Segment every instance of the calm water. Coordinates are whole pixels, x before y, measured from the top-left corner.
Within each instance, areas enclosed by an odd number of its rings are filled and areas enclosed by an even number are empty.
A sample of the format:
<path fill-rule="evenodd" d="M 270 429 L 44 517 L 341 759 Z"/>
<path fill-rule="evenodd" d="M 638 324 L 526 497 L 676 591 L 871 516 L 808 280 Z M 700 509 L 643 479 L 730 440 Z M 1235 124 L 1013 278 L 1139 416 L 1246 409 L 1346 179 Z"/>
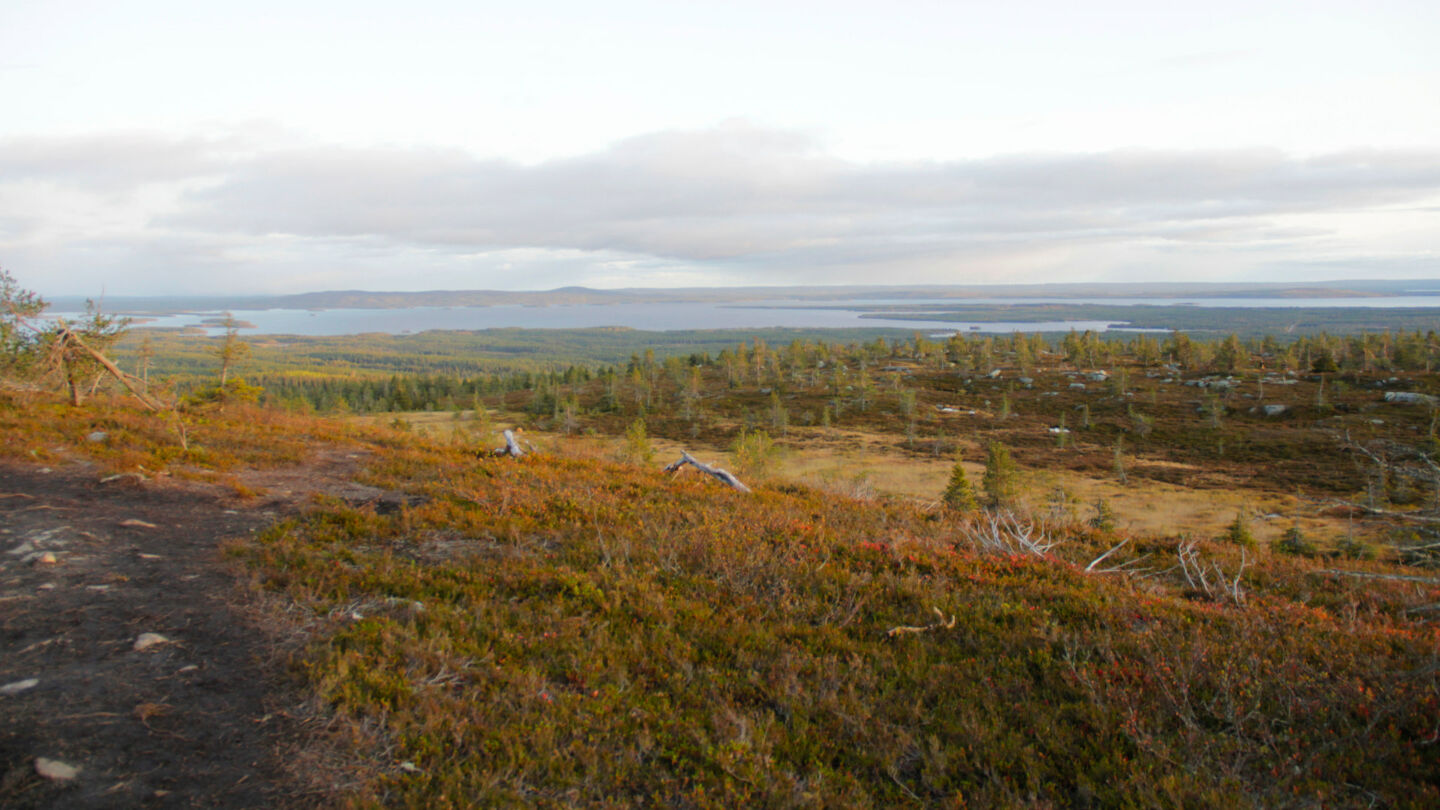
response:
<path fill-rule="evenodd" d="M 744 305 L 720 303 L 642 303 L 553 306 L 429 307 L 400 309 L 234 310 L 234 318 L 255 325 L 245 333 L 327 336 L 374 332 L 396 334 L 434 330 L 475 330 L 491 328 L 577 328 L 615 326 L 658 331 L 713 329 L 890 327 L 915 330 L 1001 333 L 1125 328 L 1107 321 L 973 322 L 863 318 L 864 312 L 843 308 L 894 305 L 914 308 L 986 304 L 1088 303 L 1118 305 L 1165 305 L 1184 304 L 1212 307 L 1440 307 L 1440 296 L 1408 296 L 1404 297 L 1297 299 L 1229 298 L 1187 299 L 1025 299 L 1009 298 L 929 300 L 775 301 Z M 201 323 L 220 314 L 207 312 L 155 317 L 143 326 L 173 328 L 205 326 L 213 335 L 221 330 Z M 73 318 L 75 313 L 56 313 Z"/>

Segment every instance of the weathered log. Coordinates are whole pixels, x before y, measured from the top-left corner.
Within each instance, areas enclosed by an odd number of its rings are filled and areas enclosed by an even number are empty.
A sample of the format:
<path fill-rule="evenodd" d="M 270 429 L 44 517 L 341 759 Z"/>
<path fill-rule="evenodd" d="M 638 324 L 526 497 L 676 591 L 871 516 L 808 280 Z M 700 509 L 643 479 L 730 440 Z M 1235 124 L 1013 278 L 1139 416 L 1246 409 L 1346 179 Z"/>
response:
<path fill-rule="evenodd" d="M 694 467 L 701 472 L 711 476 L 731 487 L 741 492 L 750 493 L 750 489 L 734 475 L 728 471 L 702 463 L 691 456 L 688 452 L 682 451 L 682 458 L 664 468 L 665 472 L 675 473 L 688 464 Z"/>

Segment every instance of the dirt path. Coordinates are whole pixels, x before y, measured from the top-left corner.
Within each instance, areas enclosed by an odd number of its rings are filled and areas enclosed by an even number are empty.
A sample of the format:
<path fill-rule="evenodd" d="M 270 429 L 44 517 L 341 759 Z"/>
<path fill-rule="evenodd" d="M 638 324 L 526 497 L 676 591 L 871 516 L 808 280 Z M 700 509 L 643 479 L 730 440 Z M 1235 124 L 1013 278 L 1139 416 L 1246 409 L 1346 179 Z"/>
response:
<path fill-rule="evenodd" d="M 304 467 L 256 477 L 250 484 L 269 485 L 269 495 L 242 504 L 215 487 L 124 478 L 102 483 L 102 474 L 82 464 L 51 470 L 36 466 L 0 464 L 0 805 L 7 808 L 268 807 L 295 802 L 295 787 L 287 781 L 277 752 L 299 733 L 285 710 L 294 701 L 273 661 L 273 647 L 216 548 L 223 539 L 248 535 L 294 509 L 316 489 L 363 499 L 368 489 L 348 482 L 356 458 L 332 455 Z M 64 765 L 80 769 L 70 779 L 46 778 L 40 771 L 64 771 Z M 145 648 L 146 634 L 159 634 L 163 639 Z"/>

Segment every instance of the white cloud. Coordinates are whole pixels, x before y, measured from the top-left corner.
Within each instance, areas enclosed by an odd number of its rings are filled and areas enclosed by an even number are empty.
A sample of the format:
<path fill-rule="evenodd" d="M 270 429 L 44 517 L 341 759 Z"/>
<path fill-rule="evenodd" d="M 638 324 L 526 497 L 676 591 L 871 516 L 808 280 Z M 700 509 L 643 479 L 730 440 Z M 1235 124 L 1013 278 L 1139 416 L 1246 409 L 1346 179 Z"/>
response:
<path fill-rule="evenodd" d="M 324 287 L 407 289 L 723 283 L 896 283 L 1127 278 L 1143 271 L 1152 279 L 1261 274 L 1354 260 L 1342 275 L 1365 275 L 1365 262 L 1385 256 L 1377 268 L 1425 267 L 1440 220 L 1440 149 L 1363 149 L 1298 158 L 1273 149 L 1125 150 L 1075 154 L 1020 154 L 973 160 L 860 162 L 837 159 L 804 133 L 732 122 L 704 130 L 651 132 L 588 154 L 530 164 L 481 159 L 454 148 L 257 147 L 235 139 L 171 139 L 133 134 L 0 141 L 0 260 L 20 276 L 44 274 L 40 287 L 54 293 L 88 292 L 100 280 L 115 294 L 172 290 L 291 291 Z"/>

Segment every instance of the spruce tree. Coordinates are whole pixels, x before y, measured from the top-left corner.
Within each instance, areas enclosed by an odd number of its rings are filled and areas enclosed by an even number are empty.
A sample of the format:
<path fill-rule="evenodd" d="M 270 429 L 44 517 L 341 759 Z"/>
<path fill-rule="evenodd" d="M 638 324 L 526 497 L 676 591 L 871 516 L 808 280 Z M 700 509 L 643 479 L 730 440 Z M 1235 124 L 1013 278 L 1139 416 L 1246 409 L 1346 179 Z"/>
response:
<path fill-rule="evenodd" d="M 976 511 L 979 507 L 973 487 L 969 481 L 961 460 L 958 454 L 952 470 L 948 485 L 942 497 L 943 503 L 948 507 L 957 511 L 966 512 Z"/>
<path fill-rule="evenodd" d="M 1010 454 L 1009 448 L 998 442 L 992 442 L 988 445 L 985 471 L 981 482 L 987 498 L 986 505 L 993 509 L 1007 509 L 1015 507 L 1018 494 L 1018 469 Z"/>

